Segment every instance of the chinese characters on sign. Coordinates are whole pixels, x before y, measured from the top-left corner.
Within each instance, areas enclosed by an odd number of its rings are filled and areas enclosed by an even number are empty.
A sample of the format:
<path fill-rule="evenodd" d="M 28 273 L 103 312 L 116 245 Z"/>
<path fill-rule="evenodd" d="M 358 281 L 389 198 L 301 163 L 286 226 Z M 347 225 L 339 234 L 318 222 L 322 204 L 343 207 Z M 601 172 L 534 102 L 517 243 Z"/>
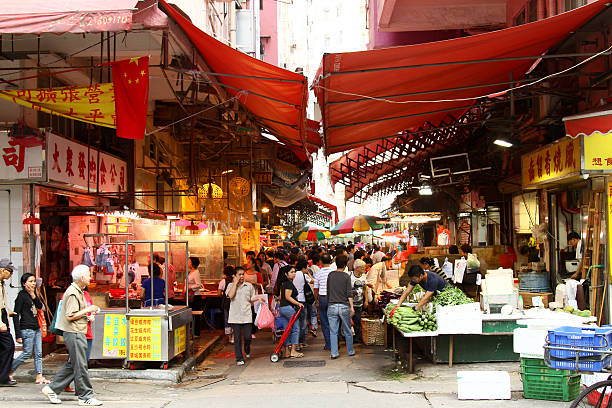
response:
<path fill-rule="evenodd" d="M 174 355 L 179 354 L 185 351 L 186 343 L 186 326 L 181 326 L 174 331 Z"/>
<path fill-rule="evenodd" d="M 264 185 L 271 185 L 272 183 L 272 172 L 262 171 L 258 171 L 253 173 L 253 177 L 255 184 Z"/>
<path fill-rule="evenodd" d="M 127 327 L 125 315 L 113 314 L 106 314 L 104 322 L 103 355 L 105 357 L 110 357 L 125 358 L 127 355 L 127 344 L 126 346 L 127 335 L 126 331 Z"/>
<path fill-rule="evenodd" d="M 581 139 L 565 138 L 558 142 L 548 145 L 541 149 L 532 153 L 527 154 L 522 157 L 522 182 L 523 186 L 532 186 L 548 182 L 565 176 L 579 173 L 581 164 Z"/>
<path fill-rule="evenodd" d="M 609 142 L 612 138 L 612 133 L 603 134 L 598 132 L 595 132 L 588 136 L 584 136 L 584 170 L 589 171 L 599 171 L 612 170 L 612 143 Z"/>
<path fill-rule="evenodd" d="M 98 162 L 98 151 L 81 144 L 65 139 L 49 133 L 48 139 L 49 161 L 48 171 L 50 180 L 66 183 L 81 189 L 96 192 L 99 185 L 99 192 L 117 192 L 126 190 L 126 162 L 104 153 L 100 153 Z"/>
<path fill-rule="evenodd" d="M 161 317 L 134 317 L 130 317 L 129 360 L 155 361 L 161 361 Z"/>
<path fill-rule="evenodd" d="M 0 154 L 2 154 L 2 160 L 0 160 L 0 180 L 15 180 L 44 181 L 43 163 L 44 159 L 44 140 L 35 136 L 19 137 L 9 136 L 7 132 L 0 132 Z"/>

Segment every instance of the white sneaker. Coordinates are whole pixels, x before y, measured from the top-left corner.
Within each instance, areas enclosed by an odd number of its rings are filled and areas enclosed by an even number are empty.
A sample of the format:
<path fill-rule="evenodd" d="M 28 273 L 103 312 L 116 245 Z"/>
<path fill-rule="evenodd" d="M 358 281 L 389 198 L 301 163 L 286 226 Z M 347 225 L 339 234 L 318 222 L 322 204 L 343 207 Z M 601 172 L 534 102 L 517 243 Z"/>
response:
<path fill-rule="evenodd" d="M 243 361 L 238 361 L 237 364 L 237 366 L 241 366 L 245 364 L 245 362 Z"/>
<path fill-rule="evenodd" d="M 251 357 L 250 354 L 245 354 L 245 358 L 250 358 Z"/>
<path fill-rule="evenodd" d="M 50 403 L 55 404 L 61 404 L 62 402 L 58 397 L 56 393 L 47 385 L 41 389 L 42 393 L 49 399 Z"/>
<path fill-rule="evenodd" d="M 78 404 L 80 406 L 99 406 L 103 405 L 103 403 L 95 398 L 94 399 L 93 397 L 86 400 L 79 399 Z"/>

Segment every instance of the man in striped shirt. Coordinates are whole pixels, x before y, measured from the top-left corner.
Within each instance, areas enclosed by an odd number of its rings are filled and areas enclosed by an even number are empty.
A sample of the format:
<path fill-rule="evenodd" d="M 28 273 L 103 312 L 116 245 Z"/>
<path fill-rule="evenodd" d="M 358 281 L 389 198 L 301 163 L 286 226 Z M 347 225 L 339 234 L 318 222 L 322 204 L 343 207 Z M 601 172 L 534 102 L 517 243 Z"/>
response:
<path fill-rule="evenodd" d="M 333 270 L 330 266 L 332 260 L 330 255 L 326 253 L 321 256 L 321 260 L 322 264 L 321 267 L 314 278 L 314 293 L 316 301 L 315 302 L 318 308 L 321 322 L 321 327 L 325 341 L 325 350 L 331 350 L 329 323 L 327 312 L 328 308 L 327 287 L 327 280 L 329 273 Z"/>
<path fill-rule="evenodd" d="M 419 262 L 421 267 L 426 271 L 428 270 L 437 274 L 445 280 L 449 284 L 453 285 L 452 278 L 448 277 L 443 270 L 439 267 L 435 265 L 433 258 L 429 257 L 422 257 Z"/>

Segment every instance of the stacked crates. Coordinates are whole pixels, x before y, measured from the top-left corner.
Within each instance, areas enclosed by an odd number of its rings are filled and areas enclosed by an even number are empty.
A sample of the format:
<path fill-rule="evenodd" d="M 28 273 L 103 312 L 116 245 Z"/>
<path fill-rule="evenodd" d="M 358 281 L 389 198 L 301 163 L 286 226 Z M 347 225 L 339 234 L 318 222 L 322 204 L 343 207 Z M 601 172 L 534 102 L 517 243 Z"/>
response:
<path fill-rule="evenodd" d="M 570 401 L 575 399 L 580 392 L 580 385 L 581 377 L 578 373 L 567 370 L 560 370 L 548 368 L 542 359 L 521 358 L 521 377 L 523 382 L 524 398 L 555 401 Z"/>
<path fill-rule="evenodd" d="M 598 372 L 610 366 L 612 356 L 599 353 L 597 351 L 608 351 L 612 349 L 612 328 L 608 327 L 577 327 L 563 326 L 548 332 L 548 345 L 555 347 L 575 348 L 587 350 L 593 350 L 592 352 L 586 351 L 560 350 L 550 349 L 551 365 L 553 368 L 562 369 Z M 576 367 L 576 356 L 578 353 L 578 367 Z"/>

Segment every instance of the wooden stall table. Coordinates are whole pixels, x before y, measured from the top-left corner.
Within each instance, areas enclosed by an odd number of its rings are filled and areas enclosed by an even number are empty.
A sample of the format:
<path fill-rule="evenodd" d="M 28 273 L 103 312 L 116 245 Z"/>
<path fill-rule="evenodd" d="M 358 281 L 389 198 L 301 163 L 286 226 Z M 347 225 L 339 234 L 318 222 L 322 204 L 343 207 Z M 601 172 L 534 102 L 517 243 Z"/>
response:
<path fill-rule="evenodd" d="M 396 350 L 396 331 L 404 338 L 409 338 L 409 372 L 412 373 L 414 372 L 413 356 L 413 338 L 432 337 L 438 337 L 438 331 L 420 332 L 412 332 L 408 333 L 404 332 L 397 328 L 398 327 L 393 326 L 395 330 L 393 330 L 393 351 L 395 356 Z"/>

